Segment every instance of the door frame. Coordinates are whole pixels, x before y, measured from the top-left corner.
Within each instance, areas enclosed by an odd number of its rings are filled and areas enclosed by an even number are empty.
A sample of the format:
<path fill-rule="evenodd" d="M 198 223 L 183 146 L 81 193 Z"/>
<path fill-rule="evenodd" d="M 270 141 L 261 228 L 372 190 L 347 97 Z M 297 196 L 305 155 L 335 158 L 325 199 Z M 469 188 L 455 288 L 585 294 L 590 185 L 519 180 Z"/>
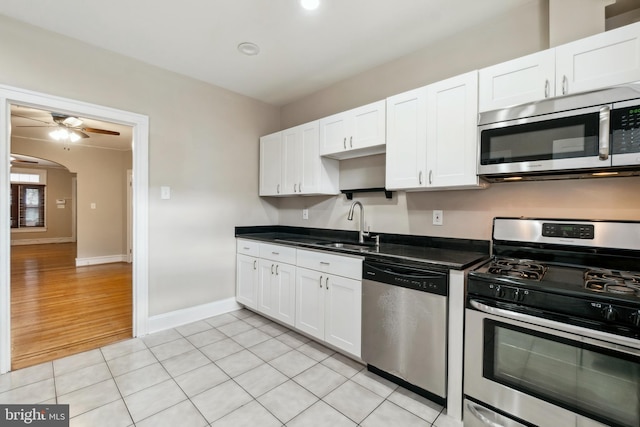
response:
<path fill-rule="evenodd" d="M 148 116 L 108 107 L 4 85 L 0 85 L 0 176 L 5 183 L 9 182 L 9 159 L 11 144 L 10 104 L 17 104 L 108 121 L 132 127 L 133 163 L 133 219 L 132 223 L 133 255 L 132 277 L 133 301 L 133 336 L 138 337 L 148 334 L 148 251 L 148 229 L 149 205 L 148 201 L 149 151 L 149 120 Z M 9 185 L 0 185 L 0 224 L 6 224 L 0 227 L 0 374 L 7 372 L 11 369 L 11 315 L 10 268 Z"/>

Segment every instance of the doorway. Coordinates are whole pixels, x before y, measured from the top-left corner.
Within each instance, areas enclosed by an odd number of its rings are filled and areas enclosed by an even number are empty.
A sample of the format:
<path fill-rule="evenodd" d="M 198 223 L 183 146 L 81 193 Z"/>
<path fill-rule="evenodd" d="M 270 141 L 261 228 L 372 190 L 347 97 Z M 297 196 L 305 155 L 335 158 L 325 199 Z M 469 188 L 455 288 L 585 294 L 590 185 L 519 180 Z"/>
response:
<path fill-rule="evenodd" d="M 102 120 L 132 127 L 134 180 L 133 185 L 133 245 L 132 292 L 133 304 L 132 310 L 133 336 L 141 336 L 147 334 L 148 306 L 148 133 L 148 117 L 138 114 L 12 87 L 0 85 L 0 176 L 9 177 L 10 118 L 10 104 L 17 104 L 35 108 Z M 0 374 L 9 371 L 11 364 L 11 311 L 10 302 L 11 298 L 10 231 L 8 225 L 0 228 Z M 0 191 L 0 224 L 9 224 L 9 186 L 1 186 Z"/>

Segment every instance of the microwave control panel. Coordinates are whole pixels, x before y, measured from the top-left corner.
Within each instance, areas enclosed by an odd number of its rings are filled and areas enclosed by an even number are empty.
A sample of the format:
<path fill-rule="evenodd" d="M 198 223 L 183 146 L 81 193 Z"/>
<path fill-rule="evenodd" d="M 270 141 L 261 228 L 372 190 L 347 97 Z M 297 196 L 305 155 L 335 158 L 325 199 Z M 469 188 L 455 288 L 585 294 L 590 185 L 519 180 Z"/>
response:
<path fill-rule="evenodd" d="M 612 133 L 611 150 L 612 154 L 640 153 L 640 103 L 634 106 L 617 108 L 612 111 L 612 121 L 611 125 Z"/>

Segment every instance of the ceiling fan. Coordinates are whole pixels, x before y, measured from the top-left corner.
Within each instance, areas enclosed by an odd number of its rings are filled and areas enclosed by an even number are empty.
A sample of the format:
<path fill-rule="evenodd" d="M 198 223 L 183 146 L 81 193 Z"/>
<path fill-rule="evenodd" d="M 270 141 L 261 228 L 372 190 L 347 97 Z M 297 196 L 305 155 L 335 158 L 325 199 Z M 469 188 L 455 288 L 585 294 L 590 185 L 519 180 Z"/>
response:
<path fill-rule="evenodd" d="M 14 116 L 35 121 L 45 124 L 43 125 L 19 125 L 15 127 L 47 127 L 58 128 L 58 131 L 51 132 L 53 133 L 60 131 L 58 135 L 67 137 L 72 134 L 75 134 L 75 139 L 86 138 L 91 137 L 86 133 L 93 133 L 107 135 L 119 136 L 120 132 L 109 130 L 83 126 L 83 121 L 77 117 L 59 113 L 51 112 L 51 115 L 53 123 L 36 118 L 12 113 L 13 117 Z M 55 139 L 56 139 L 56 136 L 50 135 Z"/>

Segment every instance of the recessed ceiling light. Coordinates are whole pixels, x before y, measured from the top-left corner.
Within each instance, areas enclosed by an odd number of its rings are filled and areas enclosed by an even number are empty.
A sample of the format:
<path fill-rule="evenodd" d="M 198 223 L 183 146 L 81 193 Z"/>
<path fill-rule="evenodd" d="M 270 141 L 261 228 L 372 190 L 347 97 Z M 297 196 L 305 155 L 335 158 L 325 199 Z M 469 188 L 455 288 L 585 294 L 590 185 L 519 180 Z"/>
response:
<path fill-rule="evenodd" d="M 242 42 L 244 43 L 240 43 L 237 47 L 238 51 L 246 55 L 251 56 L 257 55 L 260 51 L 260 47 L 255 44 L 250 42 Z"/>
<path fill-rule="evenodd" d="M 318 8 L 320 3 L 320 0 L 300 0 L 300 3 L 303 8 L 307 10 L 314 10 Z"/>

